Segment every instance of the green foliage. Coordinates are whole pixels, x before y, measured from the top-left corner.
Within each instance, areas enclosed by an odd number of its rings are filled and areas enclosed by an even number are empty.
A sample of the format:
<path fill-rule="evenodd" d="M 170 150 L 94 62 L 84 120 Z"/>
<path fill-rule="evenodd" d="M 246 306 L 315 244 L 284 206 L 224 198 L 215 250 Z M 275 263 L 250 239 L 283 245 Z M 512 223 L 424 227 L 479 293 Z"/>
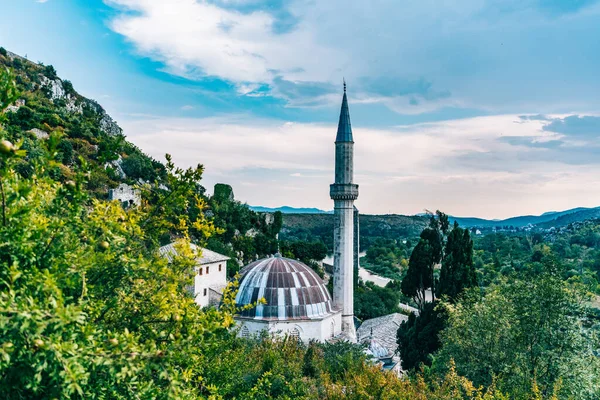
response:
<path fill-rule="evenodd" d="M 234 200 L 234 196 L 232 187 L 230 185 L 221 183 L 217 183 L 214 187 L 213 197 L 217 202 L 232 201 Z"/>
<path fill-rule="evenodd" d="M 442 251 L 443 239 L 441 234 L 436 228 L 425 228 L 421 234 L 420 239 L 411 254 L 407 272 L 402 282 L 401 288 L 404 295 L 416 299 L 419 309 L 422 309 L 427 299 L 426 294 L 427 289 L 431 289 L 433 293 L 435 290 L 435 281 L 434 274 L 435 266 L 442 260 Z"/>
<path fill-rule="evenodd" d="M 166 215 L 177 212 L 178 197 L 185 192 L 174 193 L 162 202 L 163 214 L 157 215 L 153 206 L 124 211 L 118 204 L 90 200 L 84 190 L 86 175 L 80 172 L 74 181 L 59 184 L 45 173 L 56 161 L 51 160 L 52 148 L 58 141 L 51 138 L 47 151 L 35 166 L 37 174 L 24 179 L 11 168 L 24 156 L 21 150 L 3 156 L 0 165 L 1 218 L 0 223 L 0 334 L 2 344 L 0 350 L 0 389 L 6 398 L 129 398 L 133 392 L 144 398 L 196 398 L 199 394 L 197 385 L 190 384 L 201 378 L 202 369 L 189 370 L 203 359 L 203 352 L 215 343 L 217 331 L 225 331 L 233 322 L 228 306 L 219 311 L 199 309 L 183 289 L 189 284 L 194 263 L 194 254 L 186 254 L 167 266 L 166 260 L 156 256 L 152 229 L 143 229 L 155 225 Z M 207 233 L 215 230 L 203 221 L 189 221 L 198 227 L 202 224 Z M 171 227 L 185 238 L 187 225 Z M 227 294 L 226 304 L 233 304 L 233 298 Z"/>
<path fill-rule="evenodd" d="M 446 296 L 450 299 L 454 299 L 466 288 L 472 287 L 477 285 L 477 278 L 473 262 L 473 243 L 470 237 L 469 230 L 460 228 L 456 224 L 448 236 L 440 273 L 440 278 L 438 288 L 438 296 Z"/>
<path fill-rule="evenodd" d="M 45 65 L 43 72 L 45 76 L 49 79 L 53 80 L 58 78 L 55 68 L 51 65 L 47 65 L 46 67 Z"/>
<path fill-rule="evenodd" d="M 403 298 L 398 287 L 398 282 L 392 281 L 385 287 L 380 287 L 371 282 L 364 283 L 360 280 L 354 291 L 354 310 L 355 316 L 361 320 L 365 320 L 393 313 L 400 312 L 399 304 Z"/>
<path fill-rule="evenodd" d="M 418 316 L 413 315 L 398 328 L 397 339 L 400 349 L 403 368 L 412 370 L 422 364 L 431 365 L 431 354 L 438 350 L 440 345 L 439 334 L 445 326 L 447 316 L 439 310 L 438 301 L 434 298 L 432 302 L 426 302 L 426 289 L 431 288 L 433 294 L 435 289 L 434 267 L 441 259 L 442 265 L 439 281 L 437 285 L 438 295 L 443 297 L 449 301 L 456 301 L 464 289 L 477 285 L 476 273 L 473 264 L 473 244 L 467 229 L 462 229 L 455 223 L 453 229 L 449 231 L 448 217 L 443 213 L 437 210 L 437 218 L 432 216 L 430 226 L 423 231 L 420 241 L 414 249 L 409 264 L 409 271 L 402 282 L 402 291 L 407 295 L 416 295 L 420 312 Z M 447 238 L 444 251 L 442 252 L 443 237 L 447 233 Z"/>
<path fill-rule="evenodd" d="M 14 76 L 12 72 L 8 68 L 4 68 L 4 71 L 0 71 L 0 115 L 3 115 L 4 110 L 12 103 L 18 98 L 18 91 Z"/>
<path fill-rule="evenodd" d="M 397 339 L 398 346 L 403 369 L 410 370 L 417 368 L 422 364 L 427 365 L 431 365 L 432 360 L 431 355 L 440 348 L 439 332 L 445 327 L 445 318 L 443 314 L 437 307 L 437 302 L 431 302 L 425 304 L 418 316 L 413 313 L 410 314 L 408 321 L 403 322 L 398 330 Z"/>
<path fill-rule="evenodd" d="M 408 265 L 408 246 L 397 240 L 378 238 L 366 249 L 366 255 L 361 260 L 362 267 L 377 274 L 388 278 L 400 280 Z"/>
<path fill-rule="evenodd" d="M 489 385 L 496 376 L 498 387 L 515 398 L 525 398 L 532 389 L 533 383 L 544 398 L 556 392 L 559 398 L 596 399 L 600 393 L 598 369 L 600 365 L 593 351 L 598 345 L 597 338 L 585 328 L 586 314 L 581 306 L 583 297 L 581 290 L 548 273 L 509 280 L 490 286 L 482 297 L 478 289 L 472 289 L 458 304 L 444 303 L 448 317 L 448 327 L 441 334 L 442 348 L 436 359 L 436 367 L 443 372 L 448 359 L 454 359 L 458 373 L 472 380 L 475 385 Z"/>
<path fill-rule="evenodd" d="M 245 265 L 259 258 L 277 253 L 278 249 L 277 235 L 279 231 L 278 216 L 274 215 L 274 221 L 269 221 L 266 214 L 259 214 L 249 209 L 247 205 L 235 200 L 230 186 L 223 184 L 215 184 L 214 194 L 208 201 L 208 208 L 212 214 L 214 224 L 223 232 L 216 239 L 223 245 L 231 245 L 231 251 L 227 254 L 232 254 Z M 220 246 L 213 242 L 215 248 Z M 237 270 L 237 265 L 233 268 Z"/>
<path fill-rule="evenodd" d="M 298 241 L 280 241 L 280 252 L 286 257 L 297 259 L 305 263 L 309 263 L 313 261 L 322 261 L 327 255 L 327 247 L 323 242 L 319 241 L 312 242 Z"/>
<path fill-rule="evenodd" d="M 133 180 L 140 180 L 149 182 L 153 182 L 158 179 L 158 175 L 151 160 L 147 157 L 134 153 L 123 159 L 121 166 L 126 175 Z"/>

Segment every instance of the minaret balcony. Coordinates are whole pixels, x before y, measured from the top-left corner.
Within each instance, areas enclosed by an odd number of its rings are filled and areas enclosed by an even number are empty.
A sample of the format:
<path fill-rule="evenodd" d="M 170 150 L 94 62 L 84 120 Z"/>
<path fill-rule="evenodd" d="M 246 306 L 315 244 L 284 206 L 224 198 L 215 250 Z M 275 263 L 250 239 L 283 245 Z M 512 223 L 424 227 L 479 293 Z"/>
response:
<path fill-rule="evenodd" d="M 330 184 L 330 195 L 331 199 L 336 200 L 357 200 L 359 192 L 357 184 Z"/>

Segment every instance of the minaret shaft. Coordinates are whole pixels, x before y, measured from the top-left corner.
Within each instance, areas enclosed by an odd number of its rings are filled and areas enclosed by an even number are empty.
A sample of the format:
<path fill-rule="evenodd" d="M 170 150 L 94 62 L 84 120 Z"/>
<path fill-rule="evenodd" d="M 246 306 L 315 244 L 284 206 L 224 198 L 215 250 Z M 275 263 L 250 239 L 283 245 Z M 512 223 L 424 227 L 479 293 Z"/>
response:
<path fill-rule="evenodd" d="M 354 325 L 353 298 L 354 266 L 354 201 L 358 196 L 358 185 L 353 183 L 353 140 L 346 94 L 344 84 L 344 93 L 335 145 L 335 180 L 330 189 L 330 195 L 334 202 L 334 274 L 333 278 L 334 288 L 333 298 L 335 306 L 342 310 L 342 330 L 351 341 L 356 342 L 356 331 Z"/>
<path fill-rule="evenodd" d="M 336 306 L 342 309 L 342 331 L 346 333 L 348 337 L 354 341 L 356 340 L 356 333 L 354 325 L 353 298 L 354 251 L 353 247 L 354 239 L 354 213 L 353 200 L 336 200 L 334 203 L 334 216 L 335 220 L 334 233 L 334 292 L 333 299 Z"/>

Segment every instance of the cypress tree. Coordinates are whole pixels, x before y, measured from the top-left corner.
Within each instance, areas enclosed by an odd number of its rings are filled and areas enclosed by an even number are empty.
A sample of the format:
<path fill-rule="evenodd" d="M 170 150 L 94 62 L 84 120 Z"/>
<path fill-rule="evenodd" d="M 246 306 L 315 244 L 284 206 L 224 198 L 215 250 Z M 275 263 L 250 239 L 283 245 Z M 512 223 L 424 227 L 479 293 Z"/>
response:
<path fill-rule="evenodd" d="M 468 229 L 459 228 L 456 221 L 453 230 L 449 233 L 446 245 L 445 253 L 440 274 L 440 279 L 438 287 L 438 296 L 447 296 L 452 302 L 465 288 L 477 286 L 477 278 L 473 260 L 473 242 L 470 236 Z"/>

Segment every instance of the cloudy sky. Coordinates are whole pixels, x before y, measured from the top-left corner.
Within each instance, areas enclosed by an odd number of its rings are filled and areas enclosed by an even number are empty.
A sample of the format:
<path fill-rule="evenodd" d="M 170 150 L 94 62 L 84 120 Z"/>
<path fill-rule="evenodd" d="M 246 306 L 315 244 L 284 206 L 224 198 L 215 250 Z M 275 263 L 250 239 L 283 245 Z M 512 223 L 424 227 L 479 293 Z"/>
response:
<path fill-rule="evenodd" d="M 498 218 L 600 204 L 600 1 L 590 0 L 374 0 L 366 1 L 318 0 L 0 0 L 3 21 L 0 25 L 0 45 L 36 61 L 54 65 L 61 77 L 71 80 L 79 92 L 100 102 L 124 129 L 128 138 L 158 160 L 170 152 L 180 166 L 205 164 L 204 185 L 210 189 L 215 182 L 231 183 L 237 198 L 252 205 L 333 208 L 327 189 L 333 178 L 333 148 L 344 76 L 347 82 L 355 144 L 355 180 L 362 190 L 357 204 L 361 212 L 415 214 L 427 209 L 440 209 L 453 215 Z"/>

